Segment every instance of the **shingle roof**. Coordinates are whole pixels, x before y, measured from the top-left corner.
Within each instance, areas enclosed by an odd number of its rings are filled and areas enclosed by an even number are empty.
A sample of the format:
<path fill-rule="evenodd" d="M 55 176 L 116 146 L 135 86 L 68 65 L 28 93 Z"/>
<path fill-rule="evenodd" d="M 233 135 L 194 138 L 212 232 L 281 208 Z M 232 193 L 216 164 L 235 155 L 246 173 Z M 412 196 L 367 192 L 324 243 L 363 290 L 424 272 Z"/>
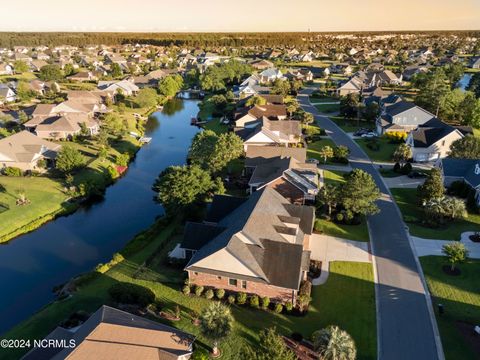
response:
<path fill-rule="evenodd" d="M 460 177 L 465 179 L 469 184 L 475 188 L 480 186 L 480 160 L 474 159 L 463 159 L 449 158 L 445 158 L 441 160 L 442 162 L 442 167 L 444 176 L 451 177 Z"/>
<path fill-rule="evenodd" d="M 428 147 L 435 143 L 449 134 L 456 131 L 455 127 L 449 125 L 443 122 L 436 118 L 434 118 L 421 125 L 415 130 L 411 132 L 415 147 L 424 148 Z"/>
<path fill-rule="evenodd" d="M 9 159 L 14 162 L 32 162 L 39 153 L 46 157 L 54 157 L 56 153 L 60 148 L 60 145 L 42 139 L 25 130 L 4 138 L 0 140 L 0 153 L 5 158 Z"/>

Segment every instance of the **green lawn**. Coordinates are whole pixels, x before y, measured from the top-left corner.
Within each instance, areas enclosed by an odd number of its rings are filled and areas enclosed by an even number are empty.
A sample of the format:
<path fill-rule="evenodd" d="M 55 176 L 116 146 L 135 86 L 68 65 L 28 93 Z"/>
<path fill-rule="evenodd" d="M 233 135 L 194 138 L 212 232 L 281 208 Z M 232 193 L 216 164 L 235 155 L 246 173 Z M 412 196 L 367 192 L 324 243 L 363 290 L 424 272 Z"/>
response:
<path fill-rule="evenodd" d="M 475 129 L 473 129 L 474 135 L 474 136 L 479 137 L 480 137 L 480 129 L 473 128 Z"/>
<path fill-rule="evenodd" d="M 335 113 L 339 111 L 340 105 L 338 104 L 330 104 L 326 103 L 328 104 L 316 104 L 314 105 L 317 109 L 318 110 L 323 113 Z"/>
<path fill-rule="evenodd" d="M 426 227 L 418 223 L 407 222 L 410 230 L 410 234 L 416 236 L 424 238 L 450 240 L 460 240 L 461 232 L 472 231 L 480 231 L 480 214 L 469 214 L 468 218 L 461 220 L 457 220 L 441 228 L 432 228 Z M 416 189 L 392 188 L 394 189 L 390 189 L 403 215 L 416 218 L 418 221 L 422 219 L 423 215 L 421 208 L 416 204 Z"/>
<path fill-rule="evenodd" d="M 371 265 L 364 263 L 335 262 L 330 264 L 330 275 L 326 284 L 314 288 L 312 294 L 313 298 L 309 313 L 304 317 L 281 315 L 268 311 L 255 310 L 245 307 L 231 306 L 236 321 L 233 333 L 220 345 L 224 359 L 237 359 L 240 348 L 246 343 L 255 344 L 258 340 L 259 331 L 266 327 L 275 326 L 279 332 L 288 335 L 294 332 L 299 332 L 308 338 L 313 331 L 331 324 L 338 325 L 350 333 L 356 341 L 359 359 L 376 359 L 376 330 L 373 274 Z M 184 296 L 179 290 L 183 282 L 183 276 L 180 271 L 165 267 L 162 260 L 168 250 L 172 248 L 179 239 L 178 231 L 178 221 L 172 221 L 160 231 L 143 239 L 146 247 L 126 255 L 126 260 L 112 268 L 104 274 L 99 274 L 85 283 L 72 297 L 49 305 L 5 334 L 4 338 L 23 338 L 38 339 L 43 337 L 59 323 L 75 311 L 82 310 L 93 312 L 102 304 L 108 303 L 107 289 L 118 281 L 132 282 L 151 288 L 166 310 L 173 309 L 177 303 L 181 309 L 181 320 L 170 324 L 189 332 L 197 336 L 197 345 L 202 346 L 209 344 L 192 323 L 190 315 L 193 311 L 200 312 L 211 301 L 193 296 Z M 17 359 L 22 351 L 6 351 L 0 349 L 0 359 Z M 153 256 L 154 260 L 139 272 L 140 265 Z"/>
<path fill-rule="evenodd" d="M 312 103 L 316 103 L 333 102 L 339 102 L 339 98 L 328 96 L 322 95 L 318 96 L 312 95 L 310 97 L 310 102 Z"/>
<path fill-rule="evenodd" d="M 473 326 L 480 324 L 480 283 L 477 276 L 480 272 L 480 260 L 470 260 L 463 264 L 458 265 L 462 273 L 458 276 L 451 276 L 444 273 L 441 267 L 446 264 L 445 258 L 433 256 L 419 258 L 431 293 L 435 311 L 439 303 L 444 304 L 445 310 L 445 314 L 440 317 L 436 311 L 437 323 L 439 327 L 444 352 L 447 360 L 455 360 L 460 359 L 464 360 L 473 359 L 478 359 L 480 354 L 474 352 L 471 341 L 478 342 L 478 338 L 472 336 L 469 341 L 462 333 L 459 329 L 459 322 L 470 324 L 467 327 L 473 335 Z"/>
<path fill-rule="evenodd" d="M 327 138 L 323 138 L 319 140 L 306 145 L 307 146 L 307 158 L 313 158 L 319 160 L 322 164 L 324 161 L 323 157 L 319 153 L 322 147 L 327 146 L 329 146 L 333 148 L 336 146 L 334 142 L 331 139 Z"/>
<path fill-rule="evenodd" d="M 0 242 L 8 240 L 12 236 L 6 236 L 18 229 L 26 226 L 34 221 L 47 215 L 63 211 L 68 207 L 63 204 L 67 196 L 62 192 L 63 185 L 58 181 L 44 177 L 12 177 L 0 176 L 0 203 L 8 205 L 9 209 L 0 213 Z M 16 203 L 18 192 L 24 192 L 26 196 L 31 202 L 29 205 L 17 206 Z"/>
<path fill-rule="evenodd" d="M 338 224 L 325 219 L 317 218 L 315 221 L 315 229 L 327 235 L 344 238 L 346 239 L 360 241 L 369 242 L 369 237 L 368 229 L 365 218 L 360 225 L 352 225 Z M 334 184 L 340 184 L 346 181 L 343 176 L 346 173 L 338 171 L 323 170 L 323 174 L 325 183 Z"/>
<path fill-rule="evenodd" d="M 365 152 L 369 157 L 372 161 L 387 162 L 392 162 L 392 157 L 395 150 L 399 144 L 390 143 L 389 140 L 383 137 L 378 137 L 377 140 L 380 146 L 379 150 L 377 151 L 370 149 L 367 145 L 370 140 L 368 139 L 361 139 L 355 140 L 358 144 Z"/>
<path fill-rule="evenodd" d="M 203 128 L 207 130 L 211 130 L 218 134 L 220 134 L 224 133 L 228 131 L 228 127 L 226 124 L 222 124 L 219 119 L 213 119 L 202 125 Z"/>
<path fill-rule="evenodd" d="M 365 120 L 356 121 L 358 120 L 349 120 L 345 119 L 341 116 L 330 116 L 330 119 L 333 121 L 341 128 L 346 132 L 354 132 L 362 128 L 369 128 L 373 129 L 374 128 L 374 124 L 370 122 L 366 122 Z"/>

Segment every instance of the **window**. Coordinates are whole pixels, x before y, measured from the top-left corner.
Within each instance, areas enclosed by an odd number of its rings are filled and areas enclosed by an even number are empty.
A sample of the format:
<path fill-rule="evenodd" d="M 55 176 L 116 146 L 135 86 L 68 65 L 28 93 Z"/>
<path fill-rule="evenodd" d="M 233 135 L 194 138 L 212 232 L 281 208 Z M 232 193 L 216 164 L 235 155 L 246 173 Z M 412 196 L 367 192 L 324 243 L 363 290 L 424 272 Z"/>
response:
<path fill-rule="evenodd" d="M 229 285 L 231 286 L 235 286 L 236 288 L 237 284 L 237 279 L 231 279 L 230 277 L 229 281 Z"/>
<path fill-rule="evenodd" d="M 242 280 L 242 288 L 245 289 L 247 288 L 247 281 L 246 280 Z"/>
<path fill-rule="evenodd" d="M 194 275 L 197 276 L 198 274 L 198 272 L 194 272 Z"/>
<path fill-rule="evenodd" d="M 223 278 L 221 276 L 217 276 L 217 279 L 220 280 Z"/>

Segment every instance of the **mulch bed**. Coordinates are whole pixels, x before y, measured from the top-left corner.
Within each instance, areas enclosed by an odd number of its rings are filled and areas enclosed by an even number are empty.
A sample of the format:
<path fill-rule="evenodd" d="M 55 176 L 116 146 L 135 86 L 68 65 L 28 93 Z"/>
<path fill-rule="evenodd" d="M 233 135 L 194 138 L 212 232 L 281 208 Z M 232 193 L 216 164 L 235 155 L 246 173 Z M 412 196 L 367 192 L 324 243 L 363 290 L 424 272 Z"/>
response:
<path fill-rule="evenodd" d="M 480 335 L 476 334 L 474 331 L 474 327 L 475 325 L 461 321 L 457 321 L 456 320 L 455 325 L 461 334 L 464 339 L 470 346 L 476 355 L 476 358 L 480 358 Z"/>
<path fill-rule="evenodd" d="M 288 348 L 293 351 L 299 360 L 316 360 L 319 358 L 318 354 L 313 349 L 312 345 L 304 341 L 300 342 L 294 341 L 293 339 L 283 336 L 283 339 Z"/>
<path fill-rule="evenodd" d="M 447 274 L 448 275 L 455 276 L 459 276 L 461 273 L 460 269 L 457 266 L 452 272 L 451 266 L 449 265 L 444 265 L 442 268 L 443 272 Z"/>

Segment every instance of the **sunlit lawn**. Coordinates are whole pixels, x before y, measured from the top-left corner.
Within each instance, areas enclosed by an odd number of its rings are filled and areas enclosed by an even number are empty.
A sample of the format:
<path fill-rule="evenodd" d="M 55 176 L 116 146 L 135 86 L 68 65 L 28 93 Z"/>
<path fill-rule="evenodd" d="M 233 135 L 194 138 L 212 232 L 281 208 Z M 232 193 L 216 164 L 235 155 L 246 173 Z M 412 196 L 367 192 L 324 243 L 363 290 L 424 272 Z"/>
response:
<path fill-rule="evenodd" d="M 430 256 L 420 258 L 422 266 L 432 298 L 433 303 L 436 310 L 438 304 L 444 304 L 445 313 L 441 316 L 435 311 L 440 333 L 445 356 L 447 360 L 455 360 L 460 359 L 464 360 L 473 359 L 478 359 L 480 354 L 475 354 L 471 344 L 464 337 L 458 328 L 459 322 L 467 323 L 473 336 L 473 327 L 480 324 L 480 283 L 477 276 L 480 272 L 480 260 L 470 260 L 463 264 L 458 265 L 461 270 L 461 274 L 457 276 L 446 275 L 443 271 L 441 267 L 447 263 L 444 257 Z M 478 338 L 472 336 L 474 341 L 478 341 Z"/>
<path fill-rule="evenodd" d="M 372 140 L 363 138 L 361 139 L 355 140 L 358 144 L 365 152 L 369 157 L 372 161 L 387 162 L 392 162 L 392 157 L 395 150 L 398 146 L 398 144 L 390 143 L 390 141 L 383 137 L 376 138 L 380 146 L 378 150 L 372 150 L 366 145 Z"/>

